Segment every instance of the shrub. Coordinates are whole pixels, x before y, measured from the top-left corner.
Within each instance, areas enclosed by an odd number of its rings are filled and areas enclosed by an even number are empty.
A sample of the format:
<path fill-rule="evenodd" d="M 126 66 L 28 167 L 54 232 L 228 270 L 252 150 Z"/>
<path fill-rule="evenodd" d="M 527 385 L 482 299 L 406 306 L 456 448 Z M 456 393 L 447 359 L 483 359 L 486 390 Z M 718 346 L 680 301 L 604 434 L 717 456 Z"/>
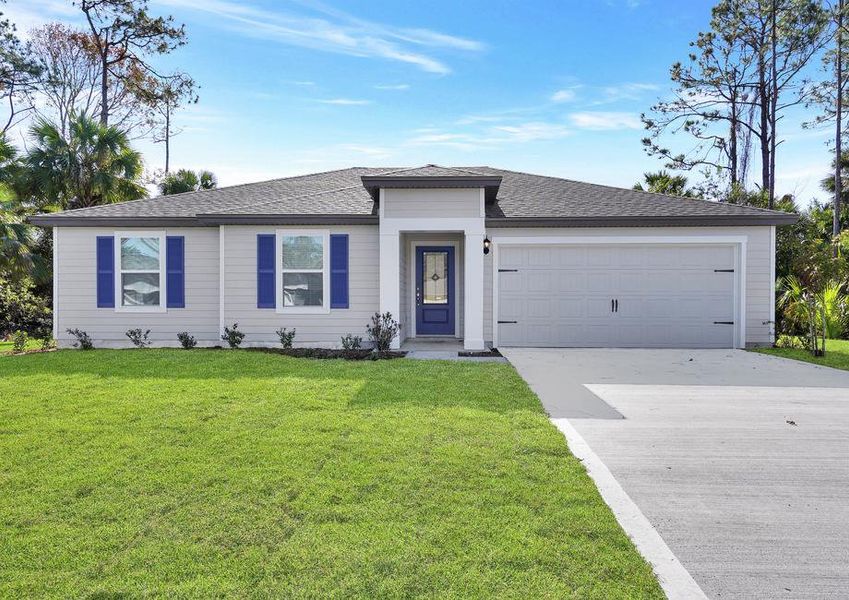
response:
<path fill-rule="evenodd" d="M 18 330 L 13 333 L 12 337 L 13 345 L 12 349 L 13 353 L 18 354 L 22 353 L 25 351 L 28 339 L 28 336 L 26 332 L 21 330 Z"/>
<path fill-rule="evenodd" d="M 177 333 L 177 337 L 182 347 L 187 350 L 196 347 L 197 343 L 196 338 L 192 336 L 186 331 Z"/>
<path fill-rule="evenodd" d="M 296 329 L 294 328 L 290 331 L 285 328 L 279 328 L 276 332 L 279 338 L 281 344 L 283 348 L 288 349 L 292 348 L 294 339 L 296 334 Z"/>
<path fill-rule="evenodd" d="M 225 326 L 224 333 L 221 337 L 222 340 L 227 342 L 230 348 L 233 349 L 239 348 L 246 334 L 238 330 L 238 323 L 234 323 L 232 327 L 233 328 Z"/>
<path fill-rule="evenodd" d="M 149 335 L 151 330 L 142 331 L 141 328 L 129 329 L 125 334 L 137 348 L 144 348 L 150 345 Z"/>
<path fill-rule="evenodd" d="M 385 354 L 389 352 L 392 342 L 399 332 L 400 326 L 398 322 L 393 319 L 392 314 L 388 312 L 383 314 L 376 313 L 372 316 L 371 323 L 366 328 L 369 338 L 374 344 L 375 351 L 379 354 Z"/>
<path fill-rule="evenodd" d="M 41 337 L 41 344 L 40 348 L 42 351 L 46 351 L 50 350 L 54 348 L 56 344 L 51 334 Z"/>
<path fill-rule="evenodd" d="M 84 331 L 76 328 L 74 329 L 67 329 L 66 332 L 75 337 L 77 341 L 73 343 L 73 347 L 83 350 L 90 350 L 94 349 L 93 339 Z"/>
<path fill-rule="evenodd" d="M 800 336 L 784 334 L 780 334 L 775 341 L 775 348 L 806 349 L 806 343 Z"/>
<path fill-rule="evenodd" d="M 341 340 L 342 346 L 344 350 L 357 350 L 361 349 L 362 343 L 362 338 L 358 336 L 353 336 L 350 332 L 344 336 L 342 336 Z"/>
<path fill-rule="evenodd" d="M 25 281 L 13 284 L 0 277 L 0 338 L 19 330 L 23 331 L 34 337 L 41 337 L 41 331 L 52 331 L 52 313 L 47 300 L 36 295 L 33 291 L 33 286 L 31 282 Z"/>

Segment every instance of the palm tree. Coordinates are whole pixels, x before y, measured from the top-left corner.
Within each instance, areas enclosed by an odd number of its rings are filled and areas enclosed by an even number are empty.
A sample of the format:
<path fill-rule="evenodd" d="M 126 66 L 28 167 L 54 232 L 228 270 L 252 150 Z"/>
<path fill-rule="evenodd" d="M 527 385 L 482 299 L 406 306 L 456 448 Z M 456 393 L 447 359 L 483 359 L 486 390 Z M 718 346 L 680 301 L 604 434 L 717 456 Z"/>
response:
<path fill-rule="evenodd" d="M 662 170 L 654 173 L 648 172 L 644 174 L 645 187 L 640 181 L 633 186 L 634 190 L 670 195 L 691 197 L 695 194 L 690 190 L 686 189 L 688 181 L 686 177 L 682 175 L 672 175 L 668 171 Z"/>
<path fill-rule="evenodd" d="M 53 203 L 64 209 L 80 208 L 138 199 L 148 195 L 140 180 L 143 166 L 141 155 L 131 148 L 125 132 L 113 126 L 103 125 L 84 114 L 74 115 L 68 125 L 68 137 L 63 137 L 59 128 L 53 123 L 40 118 L 31 128 L 30 132 L 35 144 L 23 161 L 29 171 L 32 192 L 43 202 Z"/>
<path fill-rule="evenodd" d="M 14 192 L 21 176 L 20 166 L 16 150 L 4 137 L 0 137 L 0 276 L 16 280 L 29 277 L 36 281 L 43 281 L 49 276 L 49 262 L 38 250 L 39 237 L 37 229 L 25 223 L 25 218 L 35 210 L 23 204 Z"/>
<path fill-rule="evenodd" d="M 207 170 L 203 170 L 196 172 L 186 169 L 179 169 L 178 171 L 166 174 L 159 184 L 159 188 L 162 195 L 168 195 L 195 191 L 213 189 L 217 187 L 217 178 L 213 173 Z"/>

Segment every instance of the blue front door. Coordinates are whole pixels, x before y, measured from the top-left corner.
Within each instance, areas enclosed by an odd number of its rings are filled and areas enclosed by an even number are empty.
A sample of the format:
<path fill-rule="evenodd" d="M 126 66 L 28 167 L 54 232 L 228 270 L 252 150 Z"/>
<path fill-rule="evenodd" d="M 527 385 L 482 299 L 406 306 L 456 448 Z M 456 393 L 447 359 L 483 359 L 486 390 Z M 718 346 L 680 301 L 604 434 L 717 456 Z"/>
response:
<path fill-rule="evenodd" d="M 455 335 L 455 278 L 454 247 L 417 247 L 416 252 L 416 335 Z"/>

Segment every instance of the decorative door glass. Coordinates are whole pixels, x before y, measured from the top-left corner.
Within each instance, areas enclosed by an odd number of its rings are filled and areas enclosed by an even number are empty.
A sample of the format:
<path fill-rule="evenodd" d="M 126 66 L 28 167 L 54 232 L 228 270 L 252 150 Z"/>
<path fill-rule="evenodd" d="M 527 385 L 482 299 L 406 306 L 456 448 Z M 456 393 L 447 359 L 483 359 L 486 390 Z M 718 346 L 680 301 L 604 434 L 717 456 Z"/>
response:
<path fill-rule="evenodd" d="M 423 295 L 423 304 L 448 304 L 448 254 L 445 252 L 423 252 L 423 258 L 422 281 Z"/>

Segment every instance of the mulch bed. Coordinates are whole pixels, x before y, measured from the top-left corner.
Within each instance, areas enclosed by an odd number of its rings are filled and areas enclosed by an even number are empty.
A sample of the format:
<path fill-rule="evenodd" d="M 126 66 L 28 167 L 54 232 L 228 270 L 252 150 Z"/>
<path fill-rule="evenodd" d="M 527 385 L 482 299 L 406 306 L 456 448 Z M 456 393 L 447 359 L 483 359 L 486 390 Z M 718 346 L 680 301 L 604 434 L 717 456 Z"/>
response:
<path fill-rule="evenodd" d="M 402 358 L 406 356 L 406 352 L 398 351 L 391 351 L 387 353 L 376 354 L 370 349 L 351 350 L 319 348 L 293 348 L 289 349 L 279 348 L 247 348 L 247 350 L 252 351 L 275 354 L 300 358 L 327 359 L 362 360 L 373 359 L 387 359 Z"/>
<path fill-rule="evenodd" d="M 458 356 L 461 357 L 486 358 L 489 357 L 503 357 L 496 347 L 488 351 L 462 351 L 458 352 Z"/>

